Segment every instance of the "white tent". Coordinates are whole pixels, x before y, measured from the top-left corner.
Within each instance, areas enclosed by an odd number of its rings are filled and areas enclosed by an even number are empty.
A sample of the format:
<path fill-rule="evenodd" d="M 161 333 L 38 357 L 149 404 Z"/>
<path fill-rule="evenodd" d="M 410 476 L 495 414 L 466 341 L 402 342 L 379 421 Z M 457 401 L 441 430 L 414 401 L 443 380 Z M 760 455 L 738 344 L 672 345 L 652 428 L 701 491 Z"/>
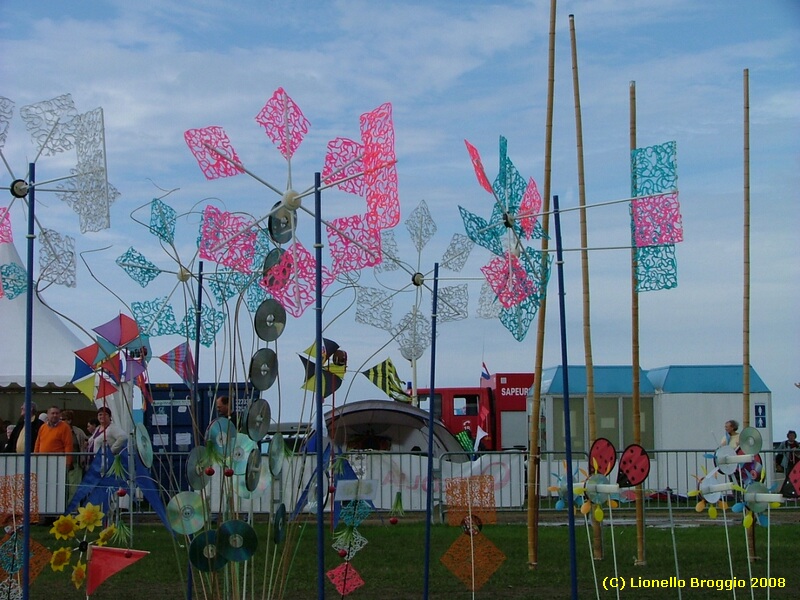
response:
<path fill-rule="evenodd" d="M 48 397 L 48 402 L 79 410 L 92 409 L 85 396 L 78 393 L 70 383 L 74 372 L 75 358 L 73 352 L 85 346 L 57 315 L 45 306 L 34 295 L 33 304 L 32 384 L 39 404 L 43 399 L 39 393 L 44 391 L 60 393 L 58 399 Z M 18 404 L 25 386 L 26 356 L 26 304 L 27 294 L 23 292 L 11 300 L 7 294 L 0 298 L 0 328 L 2 332 L 0 348 L 0 399 L 0 417 L 16 422 L 18 415 Z M 13 243 L 0 243 L 0 265 L 16 264 L 24 269 L 25 265 Z"/>

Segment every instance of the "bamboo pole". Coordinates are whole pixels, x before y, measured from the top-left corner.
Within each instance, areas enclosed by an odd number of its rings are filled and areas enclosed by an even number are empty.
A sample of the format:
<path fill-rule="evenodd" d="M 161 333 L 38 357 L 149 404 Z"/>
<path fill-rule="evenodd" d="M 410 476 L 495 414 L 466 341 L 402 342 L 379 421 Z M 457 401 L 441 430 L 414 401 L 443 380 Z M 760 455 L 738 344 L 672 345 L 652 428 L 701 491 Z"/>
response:
<path fill-rule="evenodd" d="M 631 341 L 632 353 L 632 405 L 634 441 L 637 445 L 641 443 L 640 390 L 639 318 L 639 307 L 637 287 L 637 272 L 638 268 L 635 244 L 631 247 L 631 299 L 632 337 Z M 642 484 L 635 487 L 635 497 L 637 536 L 637 557 L 634 565 L 641 566 L 646 565 L 644 541 L 644 513 Z M 635 81 L 631 81 L 629 89 L 630 117 L 630 149 L 632 153 L 637 148 L 636 135 L 636 104 Z"/>
<path fill-rule="evenodd" d="M 579 216 L 580 221 L 582 292 L 583 308 L 583 324 L 584 358 L 586 373 L 586 398 L 588 414 L 589 444 L 591 445 L 596 437 L 596 420 L 594 386 L 593 359 L 591 332 L 590 291 L 588 247 L 588 237 L 586 211 L 585 179 L 581 107 L 578 68 L 576 32 L 573 14 L 569 15 L 576 130 L 576 142 L 579 200 L 580 211 Z M 593 556 L 595 560 L 603 560 L 603 543 L 601 522 L 592 518 L 593 534 Z"/>
<path fill-rule="evenodd" d="M 743 224 L 743 412 L 742 427 L 748 427 L 750 423 L 750 159 L 749 88 L 749 70 L 744 68 L 743 75 L 743 202 L 744 207 Z M 749 549 L 748 555 L 751 562 L 759 560 L 756 550 L 755 526 L 751 526 L 747 531 L 746 537 Z"/>
<path fill-rule="evenodd" d="M 547 300 L 545 295 L 541 300 L 537 320 L 537 335 L 534 374 L 534 379 L 532 387 L 533 395 L 529 435 L 528 464 L 528 507 L 527 516 L 528 538 L 528 565 L 530 569 L 536 568 L 538 561 L 539 480 L 540 452 L 539 443 L 539 417 L 541 409 L 541 380 L 543 357 L 546 309 Z M 547 267 L 550 202 L 552 152 L 552 141 L 555 53 L 556 0 L 551 0 L 550 11 L 548 59 L 548 75 L 543 186 L 543 207 L 542 226 L 544 234 L 542 240 L 542 273 Z"/>

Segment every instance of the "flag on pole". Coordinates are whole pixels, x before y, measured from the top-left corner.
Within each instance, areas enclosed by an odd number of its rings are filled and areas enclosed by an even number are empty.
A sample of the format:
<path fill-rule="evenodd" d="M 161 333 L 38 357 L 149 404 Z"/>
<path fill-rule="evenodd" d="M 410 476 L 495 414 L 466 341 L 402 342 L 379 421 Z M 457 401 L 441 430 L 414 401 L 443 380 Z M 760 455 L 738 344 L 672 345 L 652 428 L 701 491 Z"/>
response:
<path fill-rule="evenodd" d="M 481 377 L 482 379 L 489 380 L 491 376 L 489 372 L 488 368 L 485 363 L 486 362 L 482 362 L 482 370 Z"/>
<path fill-rule="evenodd" d="M 87 557 L 87 584 L 86 595 L 90 596 L 100 584 L 113 575 L 148 555 L 148 551 L 90 545 Z"/>

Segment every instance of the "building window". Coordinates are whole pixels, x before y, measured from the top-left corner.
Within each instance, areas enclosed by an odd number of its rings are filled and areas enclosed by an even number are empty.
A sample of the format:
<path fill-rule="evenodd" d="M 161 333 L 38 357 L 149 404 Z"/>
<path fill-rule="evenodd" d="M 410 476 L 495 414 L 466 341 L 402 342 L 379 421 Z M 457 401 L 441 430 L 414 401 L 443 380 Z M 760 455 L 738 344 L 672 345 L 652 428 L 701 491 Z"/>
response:
<path fill-rule="evenodd" d="M 478 416 L 478 395 L 463 395 L 461 396 L 454 396 L 453 401 L 453 410 L 454 416 Z"/>
<path fill-rule="evenodd" d="M 654 428 L 653 397 L 640 397 L 640 444 L 646 449 L 654 449 Z M 632 397 L 625 397 L 623 400 L 623 440 L 625 448 L 631 444 L 635 443 L 633 422 L 632 401 Z"/>
<path fill-rule="evenodd" d="M 583 453 L 587 452 L 586 441 L 584 398 L 576 397 L 570 397 L 570 423 L 572 451 L 576 453 Z M 553 450 L 556 452 L 566 452 L 566 431 L 564 413 L 564 403 L 563 398 L 555 397 L 552 402 L 553 428 Z"/>

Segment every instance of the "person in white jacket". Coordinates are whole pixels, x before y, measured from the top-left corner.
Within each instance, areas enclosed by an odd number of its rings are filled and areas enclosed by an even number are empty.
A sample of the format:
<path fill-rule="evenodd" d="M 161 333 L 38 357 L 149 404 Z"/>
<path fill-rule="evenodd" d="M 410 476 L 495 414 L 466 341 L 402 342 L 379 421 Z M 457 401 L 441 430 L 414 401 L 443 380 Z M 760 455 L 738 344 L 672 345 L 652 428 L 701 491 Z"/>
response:
<path fill-rule="evenodd" d="M 112 414 L 109 408 L 104 406 L 98 409 L 97 416 L 100 426 L 96 428 L 89 439 L 88 446 L 88 452 L 99 452 L 104 446 L 108 446 L 114 455 L 118 454 L 127 446 L 128 434 L 112 422 Z"/>

